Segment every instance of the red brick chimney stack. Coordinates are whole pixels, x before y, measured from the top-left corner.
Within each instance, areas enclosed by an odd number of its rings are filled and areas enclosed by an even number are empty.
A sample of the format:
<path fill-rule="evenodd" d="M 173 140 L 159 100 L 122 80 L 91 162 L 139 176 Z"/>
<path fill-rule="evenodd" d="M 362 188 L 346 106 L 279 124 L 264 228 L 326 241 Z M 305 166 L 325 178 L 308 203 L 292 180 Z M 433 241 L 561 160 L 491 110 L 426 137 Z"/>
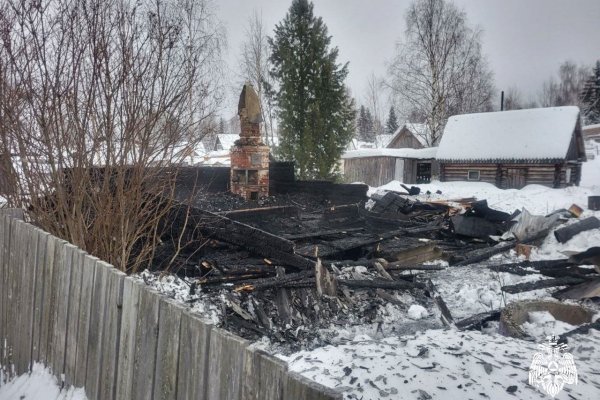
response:
<path fill-rule="evenodd" d="M 269 147 L 262 143 L 260 132 L 260 125 L 262 118 L 259 99 L 251 83 L 246 83 L 242 90 L 239 101 L 238 108 L 241 130 L 240 137 L 230 149 L 231 168 L 230 175 L 231 191 L 250 201 L 269 196 Z"/>

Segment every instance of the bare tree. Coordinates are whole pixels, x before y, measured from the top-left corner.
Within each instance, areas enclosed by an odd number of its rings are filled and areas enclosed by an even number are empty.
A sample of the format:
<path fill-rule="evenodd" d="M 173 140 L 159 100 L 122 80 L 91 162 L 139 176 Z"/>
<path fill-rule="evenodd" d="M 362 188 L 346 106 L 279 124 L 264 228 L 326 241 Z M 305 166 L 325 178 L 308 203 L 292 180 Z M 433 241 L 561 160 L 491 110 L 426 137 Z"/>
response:
<path fill-rule="evenodd" d="M 582 106 L 580 95 L 583 89 L 586 80 L 591 72 L 591 68 L 583 65 L 579 66 L 575 63 L 570 61 L 565 61 L 559 67 L 558 76 L 558 80 L 552 77 L 545 81 L 538 96 L 539 103 L 543 107 L 547 107 L 571 105 Z"/>
<path fill-rule="evenodd" d="M 273 102 L 270 93 L 270 89 L 273 85 L 272 78 L 269 73 L 270 64 L 269 66 L 270 49 L 267 39 L 267 34 L 262 19 L 262 15 L 255 11 L 252 16 L 248 20 L 248 25 L 245 31 L 246 40 L 242 43 L 239 62 L 240 73 L 243 79 L 251 82 L 256 90 L 260 101 L 264 127 L 265 142 L 272 145 L 274 134 L 274 121 Z"/>
<path fill-rule="evenodd" d="M 505 93 L 504 100 L 504 110 L 518 110 L 524 108 L 524 104 L 522 95 L 519 89 L 515 86 L 511 86 Z"/>
<path fill-rule="evenodd" d="M 125 270 L 134 271 L 150 264 L 160 235 L 161 221 L 174 204 L 177 164 L 187 154 L 179 150 L 182 142 L 191 147 L 202 135 L 203 122 L 215 115 L 220 90 L 218 77 L 222 32 L 206 0 L 141 1 L 101 0 L 26 2 L 18 0 L 6 0 L 0 8 L 0 85 L 2 92 L 0 99 L 0 151 L 5 155 L 3 168 L 10 184 L 2 188 L 10 205 L 29 209 L 32 221 L 48 231 Z"/>
<path fill-rule="evenodd" d="M 439 143 L 446 120 L 450 115 L 468 112 L 487 111 L 491 109 L 491 102 L 494 90 L 492 74 L 481 51 L 481 30 L 469 27 L 465 13 L 457 8 L 452 2 L 443 0 L 417 0 L 411 4 L 406 15 L 407 28 L 405 40 L 398 44 L 396 56 L 389 67 L 389 79 L 387 83 L 403 106 L 408 107 L 402 114 L 422 118 L 422 122 L 427 124 L 430 132 L 427 138 L 427 143 L 430 147 Z"/>
<path fill-rule="evenodd" d="M 365 103 L 371 114 L 373 121 L 373 128 L 375 135 L 380 135 L 384 133 L 384 127 L 382 122 L 384 117 L 384 108 L 382 98 L 382 92 L 384 88 L 383 80 L 375 75 L 375 73 L 371 73 L 368 77 L 365 98 Z"/>

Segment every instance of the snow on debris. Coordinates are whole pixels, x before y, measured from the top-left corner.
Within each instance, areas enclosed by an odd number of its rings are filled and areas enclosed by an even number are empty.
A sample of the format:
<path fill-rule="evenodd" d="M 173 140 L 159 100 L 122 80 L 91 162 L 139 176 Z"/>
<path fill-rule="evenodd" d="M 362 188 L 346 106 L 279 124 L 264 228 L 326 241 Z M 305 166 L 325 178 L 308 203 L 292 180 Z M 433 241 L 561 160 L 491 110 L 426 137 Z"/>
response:
<path fill-rule="evenodd" d="M 536 343 L 473 331 L 442 330 L 438 329 L 400 337 L 392 337 L 376 340 L 364 335 L 349 343 L 336 346 L 328 346 L 309 352 L 300 352 L 284 358 L 288 361 L 290 369 L 327 386 L 343 390 L 346 400 L 409 399 L 421 400 L 430 399 L 543 399 L 548 397 L 528 383 L 528 370 L 534 354 L 539 351 Z M 600 380 L 596 379 L 600 372 L 600 332 L 592 330 L 588 335 L 575 335 L 569 339 L 569 352 L 573 354 L 580 379 L 578 385 L 566 385 L 556 398 L 561 399 L 596 399 L 600 397 Z"/>
<path fill-rule="evenodd" d="M 440 143 L 437 158 L 441 160 L 493 160 L 528 159 L 565 159 L 568 150 L 572 135 L 579 118 L 579 108 L 574 106 L 558 107 L 483 113 L 457 115 L 449 118 Z"/>
<path fill-rule="evenodd" d="M 380 157 L 384 156 L 389 157 L 403 158 L 420 159 L 428 159 L 435 158 L 438 149 L 436 146 L 431 148 L 416 149 L 408 148 L 401 148 L 397 149 L 387 148 L 365 149 L 346 151 L 342 156 L 343 159 L 371 157 Z"/>
<path fill-rule="evenodd" d="M 35 363 L 32 368 L 31 373 L 27 373 L 10 379 L 2 374 L 3 369 L 0 367 L 0 400 L 15 400 L 19 399 L 30 400 L 87 400 L 86 394 L 84 389 L 71 387 L 67 389 L 61 389 L 58 381 L 43 364 Z"/>

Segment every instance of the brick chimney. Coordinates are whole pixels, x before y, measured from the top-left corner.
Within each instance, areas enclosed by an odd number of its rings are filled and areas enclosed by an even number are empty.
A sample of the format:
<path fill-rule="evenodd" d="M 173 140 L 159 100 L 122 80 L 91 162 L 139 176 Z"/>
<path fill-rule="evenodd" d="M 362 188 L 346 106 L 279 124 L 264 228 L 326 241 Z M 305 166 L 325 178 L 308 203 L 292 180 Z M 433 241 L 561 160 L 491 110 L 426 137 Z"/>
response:
<path fill-rule="evenodd" d="M 238 108 L 241 130 L 240 137 L 230 149 L 230 158 L 231 162 L 230 181 L 231 192 L 239 195 L 248 200 L 255 200 L 269 196 L 269 147 L 261 142 L 260 125 L 262 118 L 259 99 L 251 83 L 246 83 L 242 90 L 239 101 Z"/>

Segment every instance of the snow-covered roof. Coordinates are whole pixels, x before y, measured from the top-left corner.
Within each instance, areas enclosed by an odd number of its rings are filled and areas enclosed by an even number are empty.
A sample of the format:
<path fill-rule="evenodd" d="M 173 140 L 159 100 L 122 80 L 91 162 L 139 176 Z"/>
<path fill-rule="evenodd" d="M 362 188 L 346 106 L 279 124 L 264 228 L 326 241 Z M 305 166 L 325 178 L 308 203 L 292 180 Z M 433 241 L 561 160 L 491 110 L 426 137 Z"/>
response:
<path fill-rule="evenodd" d="M 375 147 L 380 148 L 384 148 L 388 146 L 391 141 L 394 137 L 394 135 L 380 134 L 382 135 L 376 135 L 375 140 Z"/>
<path fill-rule="evenodd" d="M 375 157 L 392 157 L 399 158 L 422 159 L 430 159 L 435 158 L 438 148 L 436 147 L 429 147 L 431 148 L 416 149 L 408 148 L 392 149 L 388 148 L 366 149 L 347 151 L 342 155 L 342 159 Z"/>
<path fill-rule="evenodd" d="M 543 108 L 485 113 L 457 115 L 449 118 L 442 137 L 437 155 L 438 160 L 470 161 L 481 160 L 504 160 L 525 159 L 530 160 L 553 159 L 562 159 L 566 158 L 573 133 L 579 118 L 579 108 L 574 106 Z"/>
<path fill-rule="evenodd" d="M 395 132 L 391 141 L 390 142 L 394 140 L 402 131 L 405 128 L 410 131 L 423 147 L 428 147 L 427 140 L 426 140 L 429 133 L 429 128 L 426 124 L 418 123 L 413 123 L 407 122 L 402 126 Z"/>
<path fill-rule="evenodd" d="M 240 137 L 238 134 L 218 134 L 217 136 L 218 140 L 221 145 L 223 151 L 224 150 L 229 150 Z M 214 149 L 217 150 L 221 150 L 221 149 Z"/>
<path fill-rule="evenodd" d="M 230 166 L 230 154 L 229 150 L 220 150 L 218 151 L 212 151 L 207 153 L 202 157 L 200 159 L 197 165 L 214 166 Z"/>

